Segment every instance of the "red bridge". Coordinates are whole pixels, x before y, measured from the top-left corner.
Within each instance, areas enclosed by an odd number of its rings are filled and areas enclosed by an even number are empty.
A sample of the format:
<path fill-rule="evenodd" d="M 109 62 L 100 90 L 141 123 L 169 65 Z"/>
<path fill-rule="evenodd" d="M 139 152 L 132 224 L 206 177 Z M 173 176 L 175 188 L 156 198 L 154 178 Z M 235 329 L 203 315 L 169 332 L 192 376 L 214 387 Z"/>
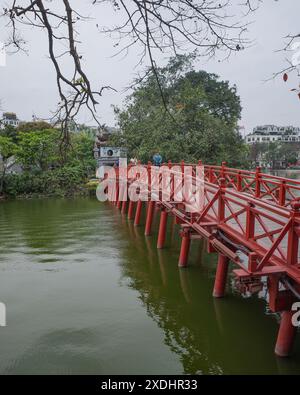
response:
<path fill-rule="evenodd" d="M 165 243 L 167 220 L 171 216 L 181 227 L 180 235 L 182 239 L 179 260 L 179 267 L 187 267 L 191 239 L 206 239 L 208 252 L 218 253 L 218 261 L 213 292 L 213 296 L 219 298 L 224 296 L 229 265 L 230 260 L 234 265 L 233 272 L 237 288 L 242 293 L 252 294 L 260 291 L 263 286 L 263 281 L 267 280 L 268 300 L 270 311 L 281 314 L 281 321 L 275 348 L 275 353 L 279 356 L 288 356 L 291 352 L 297 328 L 292 322 L 292 317 L 297 312 L 293 310 L 293 304 L 300 300 L 300 273 L 299 250 L 300 222 L 300 181 L 278 177 L 262 173 L 259 167 L 255 172 L 228 168 L 224 163 L 220 166 L 203 165 L 204 175 L 201 210 L 194 212 L 186 211 L 187 201 L 175 202 L 176 186 L 175 179 L 179 172 L 183 173 L 186 167 L 190 168 L 192 184 L 196 186 L 197 178 L 196 166 L 202 166 L 201 161 L 197 165 L 184 163 L 176 164 L 169 163 L 159 169 L 168 169 L 170 175 L 169 180 L 170 196 L 166 200 L 160 183 L 153 202 L 154 181 L 150 163 L 136 166 L 139 170 L 133 175 L 130 166 L 126 171 L 128 176 L 126 182 L 122 182 L 120 175 L 122 170 L 117 171 L 116 183 L 108 176 L 108 189 L 109 199 L 120 208 L 123 214 L 127 214 L 129 219 L 134 220 L 135 226 L 140 225 L 142 206 L 147 199 L 147 208 L 145 228 L 145 235 L 150 236 L 155 206 L 160 209 L 160 221 L 157 248 L 163 248 Z M 138 181 L 138 201 L 127 200 L 128 191 Z M 162 170 L 159 174 L 159 181 L 162 181 Z M 182 183 L 186 182 L 183 176 Z"/>

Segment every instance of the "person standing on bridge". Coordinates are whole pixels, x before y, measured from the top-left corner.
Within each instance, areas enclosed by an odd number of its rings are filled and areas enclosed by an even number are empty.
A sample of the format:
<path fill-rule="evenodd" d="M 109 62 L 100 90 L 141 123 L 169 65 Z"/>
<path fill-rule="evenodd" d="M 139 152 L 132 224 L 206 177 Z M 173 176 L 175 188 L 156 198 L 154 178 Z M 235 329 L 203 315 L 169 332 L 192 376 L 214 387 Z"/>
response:
<path fill-rule="evenodd" d="M 153 162 L 155 166 L 160 166 L 162 163 L 162 157 L 158 152 L 154 154 L 152 160 L 153 158 Z"/>

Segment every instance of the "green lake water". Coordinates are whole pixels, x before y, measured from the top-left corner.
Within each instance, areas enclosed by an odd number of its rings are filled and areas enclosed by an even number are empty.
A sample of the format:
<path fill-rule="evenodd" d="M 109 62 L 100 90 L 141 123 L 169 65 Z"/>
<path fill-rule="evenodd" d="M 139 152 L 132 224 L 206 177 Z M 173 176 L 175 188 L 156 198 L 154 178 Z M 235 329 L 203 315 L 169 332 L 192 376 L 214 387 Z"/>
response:
<path fill-rule="evenodd" d="M 300 332 L 297 337 L 294 356 L 288 359 L 275 358 L 273 351 L 278 327 L 277 317 L 270 314 L 263 294 L 245 299 L 235 292 L 229 279 L 227 297 L 217 301 L 211 296 L 216 265 L 216 254 L 207 255 L 204 243 L 193 240 L 189 268 L 179 269 L 177 265 L 180 243 L 177 226 L 169 224 L 166 248 L 160 251 L 156 249 L 158 219 L 156 215 L 153 235 L 145 239 L 142 226 L 136 228 L 113 206 L 90 199 L 59 200 L 53 199 L 0 202 L 0 299 L 7 307 L 7 327 L 0 327 L 0 374 L 236 374 L 249 373 L 272 374 L 300 374 Z"/>

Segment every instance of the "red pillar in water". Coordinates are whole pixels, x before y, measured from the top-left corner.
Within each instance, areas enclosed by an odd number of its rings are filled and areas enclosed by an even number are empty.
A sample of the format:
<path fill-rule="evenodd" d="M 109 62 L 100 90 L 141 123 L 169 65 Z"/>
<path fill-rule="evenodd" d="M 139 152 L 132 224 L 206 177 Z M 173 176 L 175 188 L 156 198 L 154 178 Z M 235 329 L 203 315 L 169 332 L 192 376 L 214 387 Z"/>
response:
<path fill-rule="evenodd" d="M 123 201 L 122 204 L 122 214 L 126 214 L 127 208 L 127 201 Z"/>
<path fill-rule="evenodd" d="M 140 224 L 140 220 L 142 207 L 142 201 L 140 200 L 138 200 L 136 210 L 134 224 L 134 226 L 138 226 Z"/>
<path fill-rule="evenodd" d="M 134 209 L 134 201 L 129 200 L 131 201 L 129 201 L 128 212 L 128 218 L 129 220 L 133 219 Z"/>
<path fill-rule="evenodd" d="M 146 218 L 145 232 L 145 236 L 149 236 L 151 233 L 151 231 L 153 219 L 154 210 L 155 206 L 155 202 L 150 200 L 148 203 L 148 206 Z"/>
<path fill-rule="evenodd" d="M 281 357 L 285 357 L 289 356 L 292 350 L 293 345 L 296 332 L 296 327 L 292 323 L 292 319 L 293 311 L 283 311 L 281 314 L 281 321 L 275 348 L 275 354 Z"/>
<path fill-rule="evenodd" d="M 119 197 L 119 185 L 116 181 L 115 190 L 115 200 L 113 202 L 114 205 L 118 205 L 117 204 Z"/>
<path fill-rule="evenodd" d="M 157 245 L 157 248 L 160 249 L 164 247 L 165 240 L 166 236 L 167 220 L 168 216 L 168 212 L 164 209 L 162 209 L 161 213 L 159 229 Z"/>
<path fill-rule="evenodd" d="M 219 298 L 224 296 L 226 285 L 227 276 L 229 263 L 229 259 L 224 255 L 223 254 L 219 254 L 218 259 L 217 269 L 215 279 L 213 294 L 214 297 Z"/>
<path fill-rule="evenodd" d="M 122 201 L 120 200 L 118 200 L 117 204 L 117 208 L 120 209 L 121 209 L 122 205 Z"/>
<path fill-rule="evenodd" d="M 188 230 L 184 230 L 182 234 L 182 238 L 181 247 L 180 253 L 178 266 L 181 267 L 186 267 L 188 262 L 188 257 L 190 246 L 190 234 Z"/>

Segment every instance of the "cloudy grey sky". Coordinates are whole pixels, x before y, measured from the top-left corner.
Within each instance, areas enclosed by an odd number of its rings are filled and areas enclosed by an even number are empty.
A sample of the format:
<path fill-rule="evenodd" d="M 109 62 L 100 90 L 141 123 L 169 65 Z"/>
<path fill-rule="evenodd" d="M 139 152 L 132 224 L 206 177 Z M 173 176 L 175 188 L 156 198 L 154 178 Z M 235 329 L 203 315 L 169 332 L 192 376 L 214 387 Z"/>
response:
<path fill-rule="evenodd" d="M 300 83 L 295 77 L 284 83 L 281 78 L 265 82 L 273 73 L 282 69 L 285 65 L 283 53 L 274 52 L 284 46 L 284 36 L 291 33 L 300 33 L 299 17 L 300 13 L 300 0 L 265 0 L 260 8 L 250 19 L 253 23 L 249 27 L 249 36 L 255 41 L 251 47 L 232 56 L 226 61 L 220 63 L 216 60 L 205 61 L 202 59 L 196 62 L 196 67 L 217 73 L 222 79 L 229 80 L 231 84 L 236 84 L 241 98 L 243 109 L 241 123 L 249 133 L 253 127 L 259 124 L 300 125 L 300 100 L 290 90 Z M 30 28 L 25 28 L 23 34 L 27 41 L 28 55 L 22 53 L 7 56 L 7 67 L 0 67 L 0 97 L 3 110 L 16 112 L 21 120 L 30 120 L 32 114 L 44 118 L 49 117 L 50 110 L 54 110 L 58 99 L 53 66 L 47 56 L 47 40 L 45 32 Z M 91 9 L 88 5 L 91 0 L 71 0 L 77 7 L 91 17 L 90 22 L 84 22 L 79 27 L 81 43 L 80 49 L 84 59 L 84 65 L 92 82 L 98 87 L 108 84 L 114 87 L 118 92 L 108 92 L 103 95 L 97 110 L 100 120 L 110 125 L 114 125 L 113 104 L 121 105 L 125 96 L 124 89 L 132 80 L 137 72 L 135 68 L 138 58 L 138 48 L 132 50 L 127 57 L 111 57 L 115 52 L 114 43 L 110 38 L 99 33 L 96 27 L 96 22 L 107 26 L 113 25 L 116 14 L 108 5 Z M 0 21 L 0 41 L 5 41 L 9 34 L 3 17 Z M 80 121 L 91 123 L 90 115 L 82 113 Z M 1 6 L 9 4 L 10 0 L 0 0 Z M 160 55 L 159 61 L 164 62 L 164 58 Z M 285 54 L 290 58 L 292 54 Z M 57 3 L 61 0 L 53 0 Z"/>

